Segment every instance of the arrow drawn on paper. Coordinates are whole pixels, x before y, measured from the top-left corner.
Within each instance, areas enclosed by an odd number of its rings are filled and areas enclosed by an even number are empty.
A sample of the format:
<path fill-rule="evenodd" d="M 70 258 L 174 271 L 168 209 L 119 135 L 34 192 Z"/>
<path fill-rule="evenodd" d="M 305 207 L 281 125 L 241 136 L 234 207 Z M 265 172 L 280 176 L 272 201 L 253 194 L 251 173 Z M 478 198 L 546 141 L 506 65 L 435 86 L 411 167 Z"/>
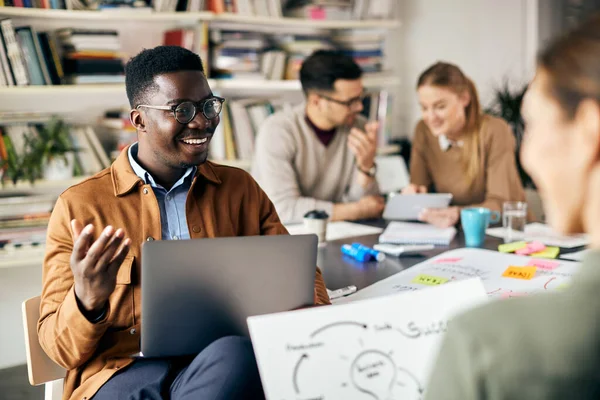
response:
<path fill-rule="evenodd" d="M 299 368 L 303 360 L 307 359 L 308 357 L 308 355 L 306 353 L 301 356 L 296 364 L 295 369 L 294 367 L 293 382 L 294 388 L 297 394 L 299 394 L 299 390 L 297 382 L 297 376 Z"/>
<path fill-rule="evenodd" d="M 336 326 L 347 325 L 351 325 L 363 328 L 363 329 L 367 329 L 367 325 L 366 324 L 352 321 L 342 321 L 340 322 L 332 323 L 324 326 L 320 328 L 313 332 L 310 336 L 312 338 L 318 334 L 328 329 Z"/>

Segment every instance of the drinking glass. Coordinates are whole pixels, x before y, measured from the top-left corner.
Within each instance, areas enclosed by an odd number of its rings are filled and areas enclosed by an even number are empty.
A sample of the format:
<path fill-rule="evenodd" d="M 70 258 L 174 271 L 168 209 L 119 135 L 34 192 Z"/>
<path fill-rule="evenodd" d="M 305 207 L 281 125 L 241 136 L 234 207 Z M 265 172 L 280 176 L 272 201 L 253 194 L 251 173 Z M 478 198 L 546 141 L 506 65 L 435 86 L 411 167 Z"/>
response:
<path fill-rule="evenodd" d="M 524 239 L 527 216 L 527 203 L 517 201 L 503 202 L 503 226 L 505 234 L 505 242 L 510 242 Z"/>

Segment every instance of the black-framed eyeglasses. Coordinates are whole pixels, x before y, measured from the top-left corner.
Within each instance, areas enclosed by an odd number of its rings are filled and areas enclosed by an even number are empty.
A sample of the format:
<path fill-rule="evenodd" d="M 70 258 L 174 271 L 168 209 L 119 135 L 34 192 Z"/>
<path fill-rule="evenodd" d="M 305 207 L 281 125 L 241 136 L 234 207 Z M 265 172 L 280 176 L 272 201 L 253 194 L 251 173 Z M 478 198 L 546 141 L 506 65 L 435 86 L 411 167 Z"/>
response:
<path fill-rule="evenodd" d="M 182 124 L 187 124 L 193 120 L 200 109 L 203 115 L 207 120 L 211 120 L 217 117 L 221 113 L 225 99 L 217 96 L 213 96 L 196 103 L 189 101 L 187 101 L 171 106 L 138 105 L 136 109 L 143 107 L 160 110 L 171 111 L 175 119 Z"/>
<path fill-rule="evenodd" d="M 363 101 L 367 95 L 366 93 L 362 93 L 360 96 L 347 100 L 348 101 L 343 101 L 335 99 L 323 94 L 319 94 L 319 96 L 333 102 L 344 106 L 348 108 L 352 108 L 354 106 L 362 105 Z"/>

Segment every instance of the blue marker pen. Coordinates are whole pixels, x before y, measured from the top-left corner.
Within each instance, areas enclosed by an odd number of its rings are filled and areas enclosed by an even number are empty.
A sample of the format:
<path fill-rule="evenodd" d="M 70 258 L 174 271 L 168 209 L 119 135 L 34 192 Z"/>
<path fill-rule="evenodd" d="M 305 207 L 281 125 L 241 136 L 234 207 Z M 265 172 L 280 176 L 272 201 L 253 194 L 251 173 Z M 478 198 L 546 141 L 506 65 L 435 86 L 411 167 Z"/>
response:
<path fill-rule="evenodd" d="M 384 253 L 376 250 L 367 246 L 363 245 L 359 243 L 354 243 L 353 242 L 352 247 L 359 249 L 369 253 L 372 257 L 374 259 L 379 262 L 383 261 L 386 257 Z"/>
<path fill-rule="evenodd" d="M 370 261 L 372 256 L 369 252 L 365 252 L 364 250 L 357 249 L 348 244 L 344 244 L 341 248 L 342 253 L 356 260 L 356 261 L 363 262 Z"/>

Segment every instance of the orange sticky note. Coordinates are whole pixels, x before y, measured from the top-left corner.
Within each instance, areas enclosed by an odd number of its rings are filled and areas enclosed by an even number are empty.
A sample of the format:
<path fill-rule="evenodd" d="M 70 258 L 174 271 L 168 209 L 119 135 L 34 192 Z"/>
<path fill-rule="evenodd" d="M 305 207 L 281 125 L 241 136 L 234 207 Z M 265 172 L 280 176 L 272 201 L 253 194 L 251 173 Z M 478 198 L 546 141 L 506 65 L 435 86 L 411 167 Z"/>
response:
<path fill-rule="evenodd" d="M 509 266 L 502 275 L 504 277 L 516 279 L 528 280 L 532 279 L 535 275 L 537 267 L 533 266 L 519 267 L 521 266 Z"/>

